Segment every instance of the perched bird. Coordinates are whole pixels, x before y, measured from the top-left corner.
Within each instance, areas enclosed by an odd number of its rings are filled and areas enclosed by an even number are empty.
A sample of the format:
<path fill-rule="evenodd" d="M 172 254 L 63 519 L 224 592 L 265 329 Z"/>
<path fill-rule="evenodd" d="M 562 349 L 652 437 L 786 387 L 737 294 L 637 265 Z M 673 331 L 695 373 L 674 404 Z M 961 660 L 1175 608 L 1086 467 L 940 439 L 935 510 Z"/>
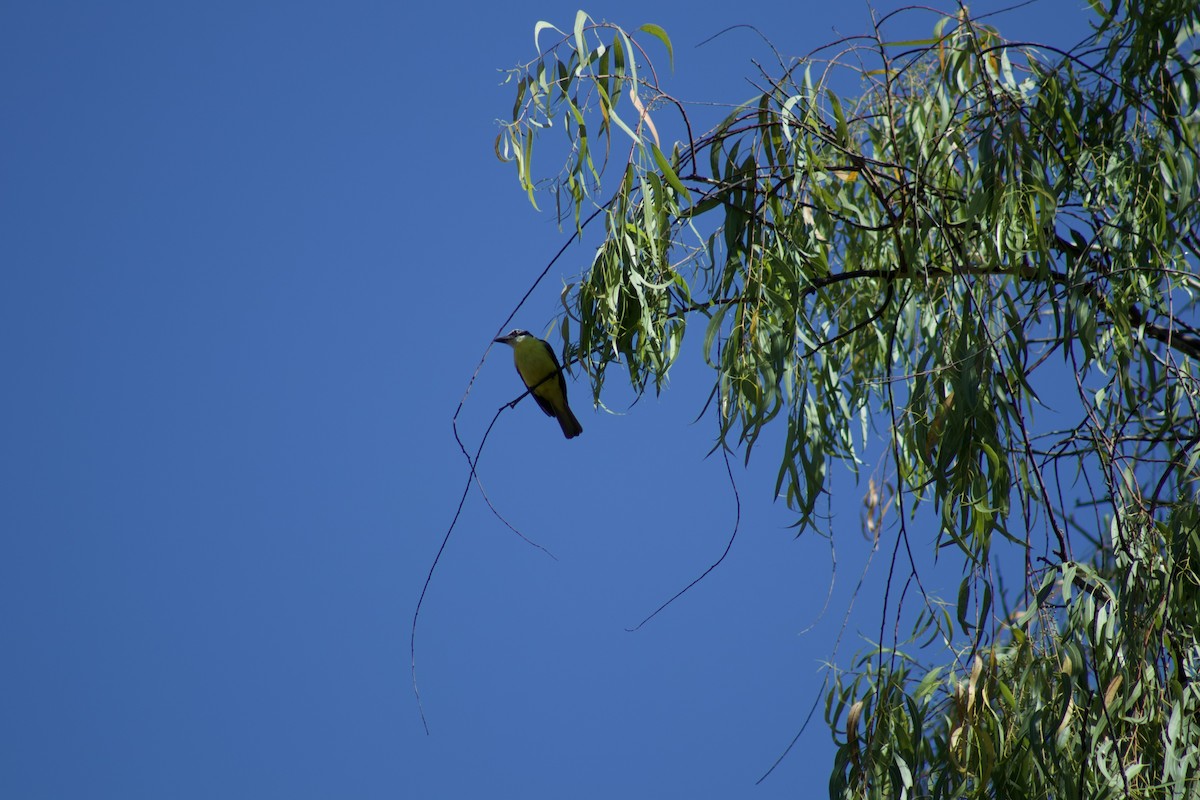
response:
<path fill-rule="evenodd" d="M 557 419 L 565 437 L 570 439 L 582 433 L 582 427 L 570 409 L 567 400 L 566 383 L 558 361 L 551 346 L 546 342 L 521 329 L 515 329 L 505 336 L 494 339 L 495 342 L 507 344 L 513 348 L 515 366 L 524 384 L 530 391 L 535 401 L 546 414 Z"/>

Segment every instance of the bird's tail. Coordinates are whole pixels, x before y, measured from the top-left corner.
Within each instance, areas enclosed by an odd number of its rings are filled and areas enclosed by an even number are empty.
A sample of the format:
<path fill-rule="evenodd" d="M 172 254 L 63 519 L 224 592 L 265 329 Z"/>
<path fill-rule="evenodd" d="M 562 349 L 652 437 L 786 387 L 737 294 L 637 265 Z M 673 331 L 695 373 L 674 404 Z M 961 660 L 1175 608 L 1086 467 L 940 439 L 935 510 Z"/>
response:
<path fill-rule="evenodd" d="M 570 439 L 575 437 L 582 433 L 583 429 L 581 425 L 569 407 L 564 405 L 556 416 L 565 438 Z"/>

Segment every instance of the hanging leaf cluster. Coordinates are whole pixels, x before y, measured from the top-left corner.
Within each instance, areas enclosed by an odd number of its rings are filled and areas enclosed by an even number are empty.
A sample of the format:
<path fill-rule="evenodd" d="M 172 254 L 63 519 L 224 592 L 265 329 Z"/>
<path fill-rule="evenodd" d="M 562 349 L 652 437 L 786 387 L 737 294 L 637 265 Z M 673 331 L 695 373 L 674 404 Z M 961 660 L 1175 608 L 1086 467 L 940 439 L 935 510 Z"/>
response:
<path fill-rule="evenodd" d="M 565 352 L 578 357 L 599 399 L 609 364 L 622 364 L 636 392 L 662 388 L 690 324 L 701 325 L 719 446 L 750 453 L 771 446 L 780 460 L 775 492 L 795 510 L 798 532 L 822 528 L 818 507 L 836 465 L 858 473 L 872 442 L 882 440 L 898 545 L 908 546 L 908 523 L 932 524 L 935 545 L 961 554 L 964 576 L 953 614 L 926 596 L 911 647 L 948 646 L 950 664 L 924 665 L 901 642 L 882 642 L 836 682 L 826 716 L 843 743 L 832 786 L 836 796 L 1186 796 L 1197 789 L 1197 713 L 1200 455 L 1200 274 L 1200 7 L 1192 0 L 1136 0 L 1107 7 L 1092 1 L 1092 36 L 1072 51 L 1009 41 L 962 10 L 937 20 L 928 39 L 892 41 L 884 17 L 870 35 L 845 39 L 755 78 L 763 90 L 712 122 L 664 89 L 650 53 L 673 55 L 671 41 L 657 24 L 630 32 L 580 13 L 569 33 L 539 22 L 537 59 L 509 73 L 516 103 L 496 142 L 530 200 L 551 196 L 562 218 L 581 228 L 596 214 L 603 227 L 594 257 L 564 299 Z M 1027 566 L 1016 598 L 1006 597 L 996 582 L 991 553 L 999 541 L 1018 550 Z"/>

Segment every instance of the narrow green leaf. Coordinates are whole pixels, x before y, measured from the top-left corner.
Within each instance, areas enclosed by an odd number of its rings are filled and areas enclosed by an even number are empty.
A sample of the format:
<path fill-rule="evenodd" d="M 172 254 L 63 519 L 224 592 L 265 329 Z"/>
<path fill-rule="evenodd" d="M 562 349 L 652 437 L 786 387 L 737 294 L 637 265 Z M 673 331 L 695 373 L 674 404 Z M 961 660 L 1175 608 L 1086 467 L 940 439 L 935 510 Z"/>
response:
<path fill-rule="evenodd" d="M 534 182 L 532 178 L 532 154 L 533 140 L 534 136 L 532 131 L 529 131 L 524 138 L 523 147 L 523 156 L 521 160 L 526 187 L 529 200 L 536 210 L 539 208 L 536 202 L 534 191 Z"/>
<path fill-rule="evenodd" d="M 628 68 L 631 81 L 636 86 L 638 81 L 637 68 L 637 64 L 635 55 L 637 51 L 634 47 L 632 42 L 623 29 L 619 29 L 619 34 L 620 38 L 624 43 L 624 51 L 629 54 Z"/>
<path fill-rule="evenodd" d="M 663 43 L 667 50 L 669 58 L 669 63 L 673 71 L 673 49 L 672 44 L 667 34 L 663 28 L 657 25 L 650 23 L 646 23 L 638 29 L 656 37 Z"/>
<path fill-rule="evenodd" d="M 540 47 L 539 38 L 541 31 L 548 29 L 553 30 L 565 36 L 565 34 L 551 23 L 546 21 L 538 21 L 535 25 L 534 29 L 535 49 L 540 53 L 542 52 Z"/>
<path fill-rule="evenodd" d="M 992 588 L 990 583 L 984 583 L 981 596 L 979 612 L 977 618 L 977 627 L 981 629 L 986 629 L 989 616 L 991 612 L 992 600 Z"/>
<path fill-rule="evenodd" d="M 788 98 L 781 107 L 779 114 L 781 121 L 781 126 L 784 137 L 790 143 L 793 137 L 792 128 L 794 124 L 799 126 L 799 118 L 795 116 L 792 112 L 793 107 L 805 97 L 799 94 L 795 94 Z"/>
<path fill-rule="evenodd" d="M 614 123 L 634 141 L 640 144 L 642 140 L 616 113 L 614 109 L 610 108 L 608 116 L 610 121 Z"/>
<path fill-rule="evenodd" d="M 839 142 L 843 147 L 848 146 L 849 142 L 849 137 L 847 124 L 841 104 L 837 94 L 831 90 L 827 90 L 827 95 L 836 123 L 836 131 Z"/>
<path fill-rule="evenodd" d="M 940 41 L 938 37 L 909 40 L 902 40 L 883 42 L 882 47 L 923 47 L 935 45 Z"/>
<path fill-rule="evenodd" d="M 587 53 L 587 49 L 584 37 L 584 28 L 589 19 L 588 15 L 580 9 L 577 13 L 574 26 L 575 49 L 582 63 Z"/>
<path fill-rule="evenodd" d="M 625 73 L 625 49 L 622 43 L 623 37 L 619 35 L 614 35 L 613 42 L 610 51 L 613 55 L 613 66 L 612 75 L 614 81 L 624 77 Z M 609 94 L 615 97 L 619 96 L 619 91 L 614 90 L 610 84 Z"/>
<path fill-rule="evenodd" d="M 692 202 L 690 193 L 681 181 L 665 156 L 657 144 L 650 142 L 652 154 L 658 168 L 662 173 L 663 177 L 666 181 L 676 192 L 679 197 L 687 200 L 688 204 Z"/>
<path fill-rule="evenodd" d="M 894 761 L 899 772 L 902 786 L 906 789 L 911 789 L 914 785 L 912 773 L 907 763 L 901 757 L 899 753 L 894 754 Z"/>
<path fill-rule="evenodd" d="M 960 625 L 964 631 L 969 631 L 974 628 L 967 619 L 967 608 L 970 596 L 970 588 L 971 576 L 967 576 L 963 580 L 959 588 L 957 607 L 957 618 Z"/>

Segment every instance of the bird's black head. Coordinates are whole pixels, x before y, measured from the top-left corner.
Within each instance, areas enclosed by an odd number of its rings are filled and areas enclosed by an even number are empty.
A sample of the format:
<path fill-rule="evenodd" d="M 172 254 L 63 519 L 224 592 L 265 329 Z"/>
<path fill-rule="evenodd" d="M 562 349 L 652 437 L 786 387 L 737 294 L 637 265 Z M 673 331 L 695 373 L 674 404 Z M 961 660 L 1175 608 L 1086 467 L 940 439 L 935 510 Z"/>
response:
<path fill-rule="evenodd" d="M 505 343 L 511 343 L 522 337 L 531 335 L 528 331 L 521 329 L 514 329 L 504 336 L 494 339 L 494 342 Z"/>

